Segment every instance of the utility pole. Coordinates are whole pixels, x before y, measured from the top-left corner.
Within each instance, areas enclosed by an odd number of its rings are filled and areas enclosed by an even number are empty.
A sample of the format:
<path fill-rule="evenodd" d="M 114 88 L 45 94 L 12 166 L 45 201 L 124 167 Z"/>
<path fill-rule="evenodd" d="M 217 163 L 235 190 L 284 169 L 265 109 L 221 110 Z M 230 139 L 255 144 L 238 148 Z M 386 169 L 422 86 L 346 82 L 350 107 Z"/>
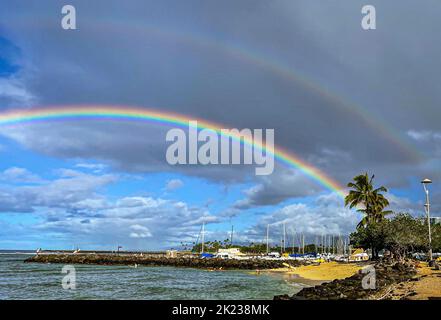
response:
<path fill-rule="evenodd" d="M 425 211 L 426 211 L 428 227 L 428 231 L 429 249 L 429 261 L 433 261 L 432 248 L 431 227 L 430 214 L 430 206 L 429 195 L 429 191 L 426 185 L 432 183 L 432 181 L 431 180 L 426 178 L 421 181 L 423 185 L 426 196 Z"/>

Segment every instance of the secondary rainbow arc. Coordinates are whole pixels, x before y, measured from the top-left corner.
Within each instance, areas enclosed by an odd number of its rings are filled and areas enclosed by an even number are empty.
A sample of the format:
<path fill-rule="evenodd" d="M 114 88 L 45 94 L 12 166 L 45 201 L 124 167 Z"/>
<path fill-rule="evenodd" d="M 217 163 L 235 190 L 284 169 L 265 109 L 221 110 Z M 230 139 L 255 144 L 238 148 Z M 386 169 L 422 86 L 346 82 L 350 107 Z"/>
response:
<path fill-rule="evenodd" d="M 62 106 L 60 107 L 50 107 L 15 110 L 11 111 L 0 112 L 0 125 L 9 125 L 41 121 L 47 121 L 59 119 L 98 118 L 145 120 L 170 125 L 177 125 L 181 127 L 188 127 L 190 121 L 197 121 L 198 128 L 203 129 L 209 129 L 214 131 L 221 135 L 230 137 L 239 141 L 241 137 L 234 133 L 226 134 L 220 131 L 228 127 L 209 121 L 203 119 L 193 118 L 180 114 L 144 108 L 121 106 Z M 243 139 L 243 143 L 256 147 L 268 153 L 273 154 L 278 161 L 299 170 L 326 188 L 336 193 L 341 197 L 345 197 L 344 188 L 336 181 L 317 168 L 303 160 L 298 156 L 276 145 L 275 144 L 273 153 L 263 145 L 248 139 Z"/>

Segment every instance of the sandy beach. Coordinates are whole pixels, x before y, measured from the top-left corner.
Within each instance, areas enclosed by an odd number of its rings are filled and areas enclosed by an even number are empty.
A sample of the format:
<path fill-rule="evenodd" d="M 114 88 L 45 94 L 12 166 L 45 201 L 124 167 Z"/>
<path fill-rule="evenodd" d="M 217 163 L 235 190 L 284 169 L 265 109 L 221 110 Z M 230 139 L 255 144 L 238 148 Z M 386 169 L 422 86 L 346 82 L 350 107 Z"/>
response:
<path fill-rule="evenodd" d="M 281 273 L 287 280 L 311 286 L 319 285 L 325 282 L 332 281 L 336 279 L 343 279 L 351 276 L 357 273 L 361 269 L 366 266 L 366 263 L 341 263 L 333 261 L 331 262 L 326 262 L 318 264 L 304 265 L 296 267 L 271 269 L 263 271 L 264 272 Z"/>
<path fill-rule="evenodd" d="M 390 292 L 388 294 L 388 298 L 395 300 L 405 299 L 408 300 L 416 300 L 441 299 L 441 270 L 435 270 L 429 267 L 427 263 L 423 262 L 417 269 L 417 277 L 418 281 L 413 281 L 399 284 L 396 286 L 390 288 Z"/>

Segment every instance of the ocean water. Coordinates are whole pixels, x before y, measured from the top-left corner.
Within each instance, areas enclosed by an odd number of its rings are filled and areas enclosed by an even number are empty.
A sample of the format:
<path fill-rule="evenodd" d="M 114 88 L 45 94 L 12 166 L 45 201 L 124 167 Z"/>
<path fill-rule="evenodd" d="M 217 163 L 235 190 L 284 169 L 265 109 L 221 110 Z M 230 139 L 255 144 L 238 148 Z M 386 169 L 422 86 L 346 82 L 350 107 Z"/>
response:
<path fill-rule="evenodd" d="M 224 300 L 233 299 L 272 299 L 274 295 L 285 294 L 294 294 L 304 286 L 277 274 L 265 274 L 257 275 L 249 271 L 209 271 L 197 269 L 165 267 L 143 267 L 79 265 L 75 265 L 76 275 L 76 290 L 70 290 L 63 289 L 62 280 L 65 275 L 61 273 L 63 265 L 53 264 L 22 263 L 30 254 L 17 254 L 1 253 L 0 258 L 0 299 L 145 299 L 220 299 Z"/>

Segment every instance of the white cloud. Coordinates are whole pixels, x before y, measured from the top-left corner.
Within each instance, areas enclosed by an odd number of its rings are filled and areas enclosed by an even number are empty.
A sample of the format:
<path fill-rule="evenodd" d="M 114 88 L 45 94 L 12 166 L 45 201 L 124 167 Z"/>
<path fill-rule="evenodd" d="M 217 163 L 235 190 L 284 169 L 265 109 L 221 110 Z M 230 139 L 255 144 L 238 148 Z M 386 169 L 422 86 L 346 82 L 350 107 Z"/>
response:
<path fill-rule="evenodd" d="M 15 105 L 28 106 L 35 102 L 35 98 L 26 88 L 20 80 L 14 77 L 2 78 L 0 76 L 0 99 L 8 102 L 8 105 Z"/>
<path fill-rule="evenodd" d="M 386 194 L 388 200 L 389 200 L 390 205 L 388 209 L 392 210 L 395 212 L 409 213 L 413 215 L 420 215 L 424 214 L 424 209 L 422 201 L 424 198 L 423 191 L 421 191 L 421 201 L 418 203 L 411 201 L 409 198 L 397 196 L 391 193 Z"/>
<path fill-rule="evenodd" d="M 55 232 L 68 239 L 74 239 L 78 242 L 83 242 L 94 248 L 100 247 L 104 244 L 121 244 L 126 248 L 142 249 L 167 248 L 183 242 L 192 242 L 196 240 L 202 223 L 215 223 L 220 220 L 205 209 L 192 207 L 190 209 L 186 203 L 165 200 L 158 198 L 128 197 L 111 202 L 107 199 L 105 207 L 97 208 L 88 207 L 87 210 L 79 210 L 72 213 L 67 212 L 61 209 L 55 209 L 50 215 L 45 209 L 43 216 L 46 220 L 33 228 L 41 235 Z M 145 239 L 138 243 L 139 239 Z"/>
<path fill-rule="evenodd" d="M 130 226 L 130 230 L 131 229 L 134 231 L 132 232 L 131 232 L 129 236 L 132 238 L 143 238 L 152 237 L 152 235 L 148 228 L 138 224 L 137 224 Z"/>
<path fill-rule="evenodd" d="M 423 142 L 430 141 L 436 141 L 441 140 L 441 132 L 437 132 L 428 130 L 410 130 L 407 132 L 408 136 L 417 141 Z"/>
<path fill-rule="evenodd" d="M 166 191 L 172 191 L 180 188 L 184 186 L 184 184 L 182 180 L 178 179 L 171 179 L 173 180 L 169 180 L 166 185 Z"/>
<path fill-rule="evenodd" d="M 99 163 L 79 163 L 74 166 L 77 168 L 90 170 L 95 173 L 99 173 L 103 171 L 107 168 L 107 165 Z"/>
<path fill-rule="evenodd" d="M 118 180 L 118 176 L 107 174 L 102 175 L 88 174 L 69 169 L 54 170 L 58 177 L 51 181 L 47 180 L 37 185 L 28 184 L 18 186 L 5 183 L 0 189 L 0 212 L 32 213 L 39 219 L 36 223 L 25 227 L 27 235 L 44 239 L 48 237 L 66 240 L 71 247 L 72 241 L 78 244 L 86 244 L 93 248 L 102 248 L 117 243 L 122 244 L 127 248 L 147 249 L 172 246 L 181 241 L 195 241 L 202 222 L 208 223 L 217 223 L 220 219 L 210 214 L 206 207 L 189 206 L 186 202 L 143 196 L 107 197 L 103 188 Z M 16 168 L 8 171 L 9 175 L 21 176 L 33 174 L 25 169 Z M 138 242 L 139 238 L 146 241 Z M 15 236 L 10 234 L 10 238 Z"/>
<path fill-rule="evenodd" d="M 28 183 L 39 182 L 38 186 L 31 184 L 16 187 L 8 186 L 3 186 L 0 193 L 10 200 L 6 201 L 13 207 L 17 207 L 17 204 L 26 204 L 26 208 L 36 208 L 41 206 L 51 208 L 62 208 L 66 210 L 82 210 L 96 208 L 97 205 L 104 206 L 103 197 L 97 193 L 99 189 L 112 183 L 117 181 L 118 177 L 110 174 L 102 175 L 92 175 L 68 169 L 57 170 L 59 178 L 49 181 L 43 181 L 26 169 L 20 168 L 11 168 L 2 173 L 3 181 L 6 176 L 10 181 L 19 181 Z M 8 207 L 4 203 L 2 210 L 8 212 Z"/>
<path fill-rule="evenodd" d="M 312 204 L 299 203 L 294 203 L 283 207 L 263 216 L 257 223 L 243 234 L 249 240 L 262 241 L 266 232 L 267 225 L 270 225 L 270 234 L 273 241 L 279 241 L 282 234 L 283 223 L 285 224 L 287 232 L 291 238 L 294 233 L 297 234 L 303 233 L 308 237 L 308 241 L 313 241 L 315 236 L 328 235 L 340 235 L 344 236 L 354 231 L 355 227 L 360 220 L 361 216 L 359 213 L 344 207 L 343 201 L 335 192 L 317 197 Z"/>
<path fill-rule="evenodd" d="M 429 131 L 422 131 L 410 130 L 407 132 L 408 136 L 417 141 L 426 141 L 430 138 L 431 134 L 431 132 Z"/>
<path fill-rule="evenodd" d="M 16 167 L 12 167 L 7 169 L 0 173 L 0 180 L 3 180 L 9 182 L 21 182 L 36 183 L 44 181 L 39 177 L 39 176 L 32 173 L 28 170 L 24 168 Z"/>

